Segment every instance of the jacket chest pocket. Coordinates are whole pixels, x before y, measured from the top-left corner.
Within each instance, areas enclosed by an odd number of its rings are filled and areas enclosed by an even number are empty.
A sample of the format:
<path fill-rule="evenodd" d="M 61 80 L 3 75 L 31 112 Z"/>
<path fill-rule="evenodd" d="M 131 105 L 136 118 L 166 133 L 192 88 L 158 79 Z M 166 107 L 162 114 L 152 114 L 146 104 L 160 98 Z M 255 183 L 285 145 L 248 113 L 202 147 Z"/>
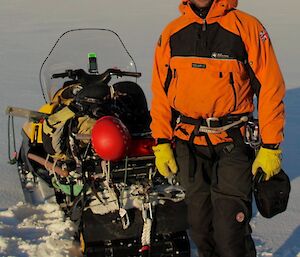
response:
<path fill-rule="evenodd" d="M 168 94 L 169 104 L 174 108 L 184 114 L 192 116 L 197 116 L 208 117 L 217 116 L 219 117 L 235 111 L 238 109 L 240 99 L 240 95 L 244 87 L 240 69 L 235 64 L 222 61 L 211 61 L 195 59 L 191 60 L 185 59 L 179 62 L 179 58 L 174 60 L 172 68 L 172 78 Z"/>

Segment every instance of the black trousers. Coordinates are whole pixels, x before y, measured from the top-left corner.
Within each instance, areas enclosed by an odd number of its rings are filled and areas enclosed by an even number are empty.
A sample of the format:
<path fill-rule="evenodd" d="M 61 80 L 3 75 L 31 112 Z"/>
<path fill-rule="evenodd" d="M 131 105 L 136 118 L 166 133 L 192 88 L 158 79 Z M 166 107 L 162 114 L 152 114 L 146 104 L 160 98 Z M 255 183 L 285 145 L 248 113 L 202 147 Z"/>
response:
<path fill-rule="evenodd" d="M 251 229 L 249 224 L 252 214 L 252 198 L 251 185 L 252 177 L 251 168 L 254 157 L 254 151 L 249 147 L 243 144 L 235 146 L 233 143 L 225 143 L 214 146 L 215 154 L 213 161 L 205 158 L 205 156 L 211 157 L 211 152 L 207 146 L 194 146 L 192 151 L 187 141 L 177 140 L 175 150 L 175 154 L 179 169 L 177 177 L 178 181 L 186 189 L 186 200 L 188 208 L 188 220 L 192 239 L 198 248 L 199 257 L 255 257 L 256 253 L 254 243 L 251 237 Z M 193 160 L 195 169 L 191 172 L 191 161 Z"/>

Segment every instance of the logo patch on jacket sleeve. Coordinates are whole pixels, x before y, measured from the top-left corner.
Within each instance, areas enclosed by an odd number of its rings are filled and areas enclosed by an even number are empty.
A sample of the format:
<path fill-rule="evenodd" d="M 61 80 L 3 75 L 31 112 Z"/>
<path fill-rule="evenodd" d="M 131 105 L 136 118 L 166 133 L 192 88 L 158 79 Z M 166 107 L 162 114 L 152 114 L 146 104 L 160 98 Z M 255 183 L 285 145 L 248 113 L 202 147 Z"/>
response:
<path fill-rule="evenodd" d="M 196 63 L 192 63 L 192 67 L 195 68 L 200 68 L 205 69 L 206 68 L 206 64 Z"/>
<path fill-rule="evenodd" d="M 264 27 L 262 31 L 260 31 L 259 35 L 262 41 L 265 42 L 267 40 L 269 40 L 269 35 L 266 29 Z"/>

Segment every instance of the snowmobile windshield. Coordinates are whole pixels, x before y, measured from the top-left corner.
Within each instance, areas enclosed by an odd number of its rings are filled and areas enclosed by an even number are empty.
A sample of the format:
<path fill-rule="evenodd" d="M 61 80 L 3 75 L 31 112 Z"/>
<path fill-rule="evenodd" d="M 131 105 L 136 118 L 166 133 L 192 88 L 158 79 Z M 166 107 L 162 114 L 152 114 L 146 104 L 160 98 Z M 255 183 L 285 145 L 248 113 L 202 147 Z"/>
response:
<path fill-rule="evenodd" d="M 47 102 L 51 101 L 56 92 L 61 88 L 62 88 L 65 82 L 71 79 L 67 76 L 52 76 L 55 74 L 61 74 L 71 70 L 83 70 L 88 74 L 101 74 L 110 69 L 116 69 L 128 72 L 137 72 L 135 63 L 119 36 L 113 31 L 105 29 L 78 29 L 68 31 L 61 35 L 53 47 L 43 63 L 40 70 L 40 82 L 44 99 Z M 113 78 L 114 82 L 129 80 L 136 80 L 136 78 L 125 77 L 119 77 L 117 76 Z"/>

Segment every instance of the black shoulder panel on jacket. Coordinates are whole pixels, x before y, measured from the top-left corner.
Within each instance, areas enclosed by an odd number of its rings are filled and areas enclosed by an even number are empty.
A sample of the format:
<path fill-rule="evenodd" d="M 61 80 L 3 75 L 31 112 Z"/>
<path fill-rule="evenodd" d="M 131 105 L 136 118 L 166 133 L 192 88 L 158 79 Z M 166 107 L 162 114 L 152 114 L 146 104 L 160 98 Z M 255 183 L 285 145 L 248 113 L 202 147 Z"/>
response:
<path fill-rule="evenodd" d="M 169 66 L 166 79 L 164 86 L 164 90 L 167 96 L 169 88 L 171 80 L 172 80 L 172 70 L 170 68 Z"/>
<path fill-rule="evenodd" d="M 218 23 L 207 24 L 205 29 L 202 24 L 196 23 L 191 24 L 172 35 L 170 39 L 171 55 L 172 57 L 177 56 L 192 56 L 212 58 L 232 59 L 236 59 L 243 62 L 247 59 L 247 53 L 243 42 L 241 37 L 225 29 Z"/>
<path fill-rule="evenodd" d="M 249 76 L 250 80 L 251 86 L 254 92 L 257 97 L 258 99 L 259 97 L 260 90 L 261 88 L 261 84 L 255 75 L 255 74 L 251 67 L 249 63 L 248 62 L 245 66 Z"/>

